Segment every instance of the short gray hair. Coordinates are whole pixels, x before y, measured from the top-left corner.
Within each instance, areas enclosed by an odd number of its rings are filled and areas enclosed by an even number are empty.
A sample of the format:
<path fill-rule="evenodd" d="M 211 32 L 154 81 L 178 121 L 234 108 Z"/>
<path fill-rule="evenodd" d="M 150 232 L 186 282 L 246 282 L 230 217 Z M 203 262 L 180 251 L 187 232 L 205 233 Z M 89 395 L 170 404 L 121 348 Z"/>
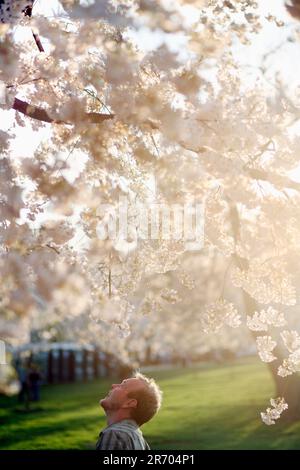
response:
<path fill-rule="evenodd" d="M 157 413 L 161 406 L 162 400 L 162 392 L 158 385 L 153 378 L 150 378 L 138 372 L 137 372 L 132 376 L 142 381 L 145 386 L 141 389 L 128 393 L 128 397 L 137 399 L 137 408 L 132 409 L 131 416 L 136 422 L 140 426 L 148 421 Z"/>

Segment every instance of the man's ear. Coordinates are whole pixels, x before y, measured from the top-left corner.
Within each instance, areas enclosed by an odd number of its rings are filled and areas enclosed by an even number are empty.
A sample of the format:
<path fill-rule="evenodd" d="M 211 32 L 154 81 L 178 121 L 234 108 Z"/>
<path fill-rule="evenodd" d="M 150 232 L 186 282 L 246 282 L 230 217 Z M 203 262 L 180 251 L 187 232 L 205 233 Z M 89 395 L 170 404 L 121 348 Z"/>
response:
<path fill-rule="evenodd" d="M 137 406 L 137 399 L 133 398 L 129 398 L 123 406 L 125 408 L 136 408 Z"/>

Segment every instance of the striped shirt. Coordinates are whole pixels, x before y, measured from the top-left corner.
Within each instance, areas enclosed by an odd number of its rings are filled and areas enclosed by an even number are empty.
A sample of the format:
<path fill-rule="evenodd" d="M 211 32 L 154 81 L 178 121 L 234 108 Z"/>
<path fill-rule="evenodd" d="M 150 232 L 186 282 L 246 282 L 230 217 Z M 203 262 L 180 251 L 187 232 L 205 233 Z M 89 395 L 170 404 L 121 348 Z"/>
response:
<path fill-rule="evenodd" d="M 150 448 L 137 424 L 134 420 L 127 419 L 116 423 L 115 423 L 107 427 L 99 434 L 99 438 L 96 445 L 96 450 L 150 450 Z"/>

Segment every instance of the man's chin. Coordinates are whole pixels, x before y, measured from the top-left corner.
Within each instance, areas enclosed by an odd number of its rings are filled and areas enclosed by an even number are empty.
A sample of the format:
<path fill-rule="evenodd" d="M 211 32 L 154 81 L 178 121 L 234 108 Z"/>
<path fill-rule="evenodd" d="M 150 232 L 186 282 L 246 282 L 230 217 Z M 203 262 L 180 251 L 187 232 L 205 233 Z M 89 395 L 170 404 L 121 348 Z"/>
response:
<path fill-rule="evenodd" d="M 105 409 L 109 408 L 109 404 L 107 400 L 107 397 L 104 398 L 99 401 L 99 405 L 104 409 Z"/>

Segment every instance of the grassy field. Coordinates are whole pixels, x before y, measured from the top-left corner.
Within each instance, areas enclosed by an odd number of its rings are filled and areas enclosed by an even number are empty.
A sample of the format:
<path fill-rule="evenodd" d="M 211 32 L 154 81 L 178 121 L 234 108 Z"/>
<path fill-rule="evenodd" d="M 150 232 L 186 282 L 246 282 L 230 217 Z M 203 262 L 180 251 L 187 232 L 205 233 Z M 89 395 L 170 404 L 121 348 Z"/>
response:
<path fill-rule="evenodd" d="M 274 426 L 266 426 L 261 422 L 259 412 L 267 407 L 269 398 L 273 395 L 273 385 L 266 366 L 253 358 L 224 365 L 207 366 L 203 365 L 187 368 L 146 372 L 157 379 L 164 393 L 164 405 L 158 416 L 151 422 L 143 427 L 144 434 L 152 449 L 300 449 L 300 422 L 295 424 L 287 424 L 280 422 Z M 19 406 L 15 397 L 10 398 L 0 397 L 0 449 L 93 449 L 100 429 L 105 425 L 104 415 L 98 404 L 99 398 L 106 394 L 110 382 L 104 380 L 86 384 L 46 386 L 42 390 L 41 409 L 27 413 L 18 411 Z"/>

